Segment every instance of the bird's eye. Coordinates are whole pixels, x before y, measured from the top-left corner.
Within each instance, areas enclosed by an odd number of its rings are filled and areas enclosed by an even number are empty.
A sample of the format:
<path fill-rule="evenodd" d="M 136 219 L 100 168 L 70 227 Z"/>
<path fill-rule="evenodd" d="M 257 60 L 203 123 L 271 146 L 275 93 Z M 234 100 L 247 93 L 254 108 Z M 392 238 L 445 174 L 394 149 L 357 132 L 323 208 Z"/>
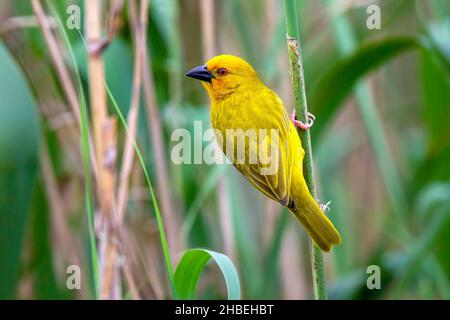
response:
<path fill-rule="evenodd" d="M 223 76 L 225 76 L 228 72 L 229 71 L 225 68 L 221 68 L 217 70 L 218 75 Z"/>

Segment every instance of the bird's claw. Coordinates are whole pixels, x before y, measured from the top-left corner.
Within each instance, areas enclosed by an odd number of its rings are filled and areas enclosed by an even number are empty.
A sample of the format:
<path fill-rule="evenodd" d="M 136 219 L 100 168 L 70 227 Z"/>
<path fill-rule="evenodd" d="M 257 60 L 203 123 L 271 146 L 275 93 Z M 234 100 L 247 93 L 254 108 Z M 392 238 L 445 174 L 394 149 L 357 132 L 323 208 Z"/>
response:
<path fill-rule="evenodd" d="M 302 122 L 296 119 L 296 115 L 295 108 L 291 114 L 290 119 L 294 125 L 295 126 L 303 130 L 307 130 L 312 127 L 313 123 L 314 123 L 315 117 L 314 115 L 308 112 L 308 122 L 305 124 Z"/>
<path fill-rule="evenodd" d="M 316 199 L 317 203 L 318 201 L 319 206 L 322 211 L 323 212 L 325 213 L 326 211 L 330 211 L 330 207 L 331 201 L 329 201 L 325 204 L 321 204 L 319 199 Z"/>

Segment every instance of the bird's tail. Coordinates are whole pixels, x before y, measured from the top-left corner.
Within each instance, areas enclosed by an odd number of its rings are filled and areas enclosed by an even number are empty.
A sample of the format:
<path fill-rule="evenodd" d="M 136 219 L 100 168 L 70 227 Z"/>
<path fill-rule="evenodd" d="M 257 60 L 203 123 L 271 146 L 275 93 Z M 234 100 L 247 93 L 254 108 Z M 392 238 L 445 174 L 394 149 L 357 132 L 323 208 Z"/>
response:
<path fill-rule="evenodd" d="M 332 223 L 322 211 L 317 202 L 308 193 L 308 197 L 301 199 L 304 201 L 295 203 L 295 207 L 289 208 L 295 217 L 299 220 L 315 243 L 319 246 L 321 250 L 328 252 L 330 251 L 333 245 L 337 245 L 341 243 L 341 236 Z"/>

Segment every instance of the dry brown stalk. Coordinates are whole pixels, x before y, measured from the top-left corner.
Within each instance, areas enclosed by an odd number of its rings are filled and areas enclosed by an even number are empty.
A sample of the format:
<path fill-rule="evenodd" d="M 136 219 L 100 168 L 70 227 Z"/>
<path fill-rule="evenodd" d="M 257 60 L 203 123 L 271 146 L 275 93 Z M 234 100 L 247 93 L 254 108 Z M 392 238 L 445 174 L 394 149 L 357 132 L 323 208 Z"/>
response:
<path fill-rule="evenodd" d="M 81 250 L 71 231 L 66 219 L 65 206 L 63 195 L 61 194 L 51 161 L 48 148 L 45 139 L 42 140 L 39 152 L 39 161 L 43 178 L 46 191 L 46 195 L 50 209 L 53 236 L 56 249 L 59 253 L 58 257 L 65 257 L 55 262 L 61 262 L 60 269 L 61 274 L 65 274 L 65 268 L 67 264 L 82 265 Z"/>
<path fill-rule="evenodd" d="M 183 247 L 179 236 L 180 224 L 173 208 L 173 199 L 171 190 L 169 186 L 169 174 L 167 166 L 167 160 L 165 147 L 163 137 L 163 130 L 162 121 L 157 102 L 154 89 L 155 87 L 150 60 L 150 54 L 148 51 L 146 41 L 143 47 L 144 48 L 143 71 L 143 84 L 144 96 L 148 125 L 149 123 L 150 136 L 154 153 L 156 180 L 156 186 L 158 199 L 161 206 L 161 210 L 167 229 L 168 242 L 171 254 L 173 259 L 175 253 L 182 251 Z"/>
<path fill-rule="evenodd" d="M 117 213 L 119 223 L 122 221 L 128 199 L 129 189 L 129 180 L 134 158 L 134 154 L 133 141 L 136 139 L 141 89 L 142 77 L 143 41 L 146 36 L 146 28 L 148 4 L 148 0 L 144 0 L 141 2 L 140 15 L 139 21 L 137 20 L 136 3 L 134 0 L 130 0 L 129 3 L 132 27 L 134 37 L 135 51 L 135 59 L 133 75 L 132 92 L 130 106 L 127 118 L 128 132 L 125 143 L 124 152 L 118 190 Z"/>
<path fill-rule="evenodd" d="M 155 299 L 164 299 L 167 295 L 167 291 L 166 283 L 162 281 L 159 275 L 160 265 L 159 257 L 160 255 L 159 251 L 160 251 L 158 242 L 157 237 L 158 232 L 156 227 L 152 233 L 151 238 L 145 237 L 145 239 L 148 239 L 149 246 L 144 249 L 146 250 L 138 249 L 138 256 L 142 262 L 145 272 L 147 276 L 147 280 L 153 295 L 154 295 Z M 140 248 L 139 241 L 133 234 L 134 247 Z M 141 284 L 142 286 L 145 282 Z"/>
<path fill-rule="evenodd" d="M 0 34 L 5 34 L 13 31 L 18 29 L 31 28 L 40 27 L 39 23 L 35 16 L 19 16 L 15 17 L 11 17 L 3 21 L 0 25 Z M 50 27 L 55 29 L 56 23 L 52 17 L 46 17 Z"/>
<path fill-rule="evenodd" d="M 92 45 L 90 49 L 91 52 L 98 55 L 102 53 L 109 45 L 114 38 L 121 26 L 121 22 L 120 15 L 124 4 L 124 0 L 115 0 L 111 6 L 109 14 L 107 18 L 107 32 L 106 37 L 100 39 L 94 43 Z"/>
<path fill-rule="evenodd" d="M 100 216 L 101 224 L 99 236 L 100 260 L 100 299 L 115 299 L 120 298 L 120 278 L 116 258 L 117 245 L 116 218 L 114 214 L 115 186 L 115 161 L 117 150 L 116 124 L 115 118 L 108 118 L 106 92 L 104 82 L 105 76 L 103 59 L 100 52 L 90 50 L 96 47 L 101 40 L 102 32 L 102 22 L 101 17 L 102 9 L 100 0 L 85 0 L 86 15 L 85 26 L 88 49 L 88 67 L 90 102 L 92 114 L 95 153 L 98 160 L 97 166 L 98 170 L 96 184 L 97 195 L 100 206 Z"/>
<path fill-rule="evenodd" d="M 124 2 L 124 0 L 115 0 L 112 5 L 110 9 L 110 11 L 107 31 L 108 33 L 108 39 L 111 41 L 117 33 L 120 28 L 121 24 L 121 20 L 119 18 L 123 8 Z"/>
<path fill-rule="evenodd" d="M 52 32 L 52 26 L 45 14 L 39 0 L 32 0 L 32 6 L 39 24 L 40 25 L 52 60 L 55 67 L 65 93 L 73 113 L 77 120 L 77 123 L 81 123 L 80 118 L 78 96 L 69 73 L 65 65 L 62 53 L 60 51 L 56 40 Z"/>
<path fill-rule="evenodd" d="M 40 26 L 50 54 L 51 59 L 55 67 L 57 75 L 61 83 L 65 95 L 69 104 L 74 117 L 75 117 L 78 127 L 81 128 L 80 112 L 80 108 L 78 99 L 78 95 L 69 72 L 64 62 L 64 58 L 57 41 L 51 30 L 52 26 L 44 12 L 41 4 L 39 0 L 32 0 L 32 7 Z M 95 177 L 97 174 L 97 164 L 95 154 L 90 154 L 92 165 L 92 170 Z M 89 136 L 90 144 L 92 146 L 92 142 Z"/>
<path fill-rule="evenodd" d="M 115 167 L 117 151 L 117 122 L 115 117 L 107 117 L 105 121 L 103 133 L 105 151 L 103 161 L 103 191 L 105 192 L 100 200 L 101 211 L 100 212 L 102 221 L 100 232 L 100 248 L 101 284 L 100 299 L 121 299 L 119 265 L 119 261 L 116 259 L 119 243 L 117 217 L 114 212 L 114 205 L 115 197 L 114 192 L 116 183 L 115 174 Z M 106 212 L 101 210 L 108 210 Z"/>
<path fill-rule="evenodd" d="M 119 227 L 121 227 L 127 205 L 129 194 L 129 184 L 130 176 L 134 161 L 134 148 L 133 143 L 136 139 L 138 123 L 139 106 L 141 90 L 142 74 L 143 47 L 146 35 L 148 7 L 148 0 L 141 1 L 140 14 L 139 20 L 137 16 L 136 1 L 130 0 L 129 4 L 132 28 L 134 38 L 135 54 L 131 100 L 127 119 L 128 133 L 126 137 L 118 190 L 117 212 L 117 216 Z M 129 267 L 129 257 L 131 253 L 126 251 L 121 252 L 128 257 L 122 266 L 122 270 L 125 276 L 125 280 L 131 293 L 134 298 L 138 298 L 138 296 L 132 274 Z"/>
<path fill-rule="evenodd" d="M 122 269 L 123 274 L 126 282 L 127 282 L 129 293 L 133 300 L 139 300 L 140 298 L 135 282 L 133 276 L 130 266 L 131 265 L 127 262 L 129 261 L 124 261 L 121 269 Z"/>
<path fill-rule="evenodd" d="M 130 199 L 134 204 L 137 212 L 142 214 L 134 216 L 139 218 L 131 220 L 130 232 L 127 228 L 124 232 L 123 246 L 127 251 L 127 262 L 129 262 L 135 276 L 135 282 L 139 291 L 140 295 L 148 299 L 162 299 L 166 296 L 163 289 L 166 284 L 165 279 L 157 275 L 160 268 L 160 261 L 152 256 L 153 260 L 149 261 L 145 256 L 153 254 L 158 256 L 157 248 L 159 248 L 159 241 L 157 238 L 159 231 L 153 223 L 154 221 L 148 220 L 146 210 L 148 210 L 145 204 L 148 199 L 148 190 L 145 186 L 145 179 L 139 165 L 135 162 L 136 170 L 132 170 L 132 180 L 135 185 L 130 187 Z M 147 227 L 151 227 L 150 235 Z M 156 270 L 152 274 L 151 270 Z M 152 246 L 156 249 L 151 250 Z M 144 224 L 141 222 L 144 218 Z M 139 230 L 139 236 L 136 231 Z"/>
<path fill-rule="evenodd" d="M 213 0 L 201 0 L 200 4 L 201 6 L 202 37 L 203 43 L 203 60 L 205 61 L 211 58 L 215 55 L 215 26 L 214 21 L 215 17 L 214 12 L 214 4 Z"/>

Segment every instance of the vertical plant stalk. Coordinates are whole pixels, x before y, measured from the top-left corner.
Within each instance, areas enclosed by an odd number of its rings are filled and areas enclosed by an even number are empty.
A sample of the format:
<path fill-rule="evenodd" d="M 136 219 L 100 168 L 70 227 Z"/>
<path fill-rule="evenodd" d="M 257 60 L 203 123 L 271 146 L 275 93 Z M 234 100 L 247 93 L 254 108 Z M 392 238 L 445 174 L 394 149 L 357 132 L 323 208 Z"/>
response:
<path fill-rule="evenodd" d="M 40 1 L 38 0 L 32 0 L 32 7 L 43 34 L 50 56 L 56 71 L 57 76 L 61 83 L 62 88 L 77 124 L 81 130 L 80 103 L 79 105 L 78 95 L 69 72 L 64 62 L 64 57 L 61 51 L 55 36 L 52 32 L 53 25 L 55 24 L 50 22 L 55 20 L 50 20 L 45 14 Z M 93 171 L 95 177 L 97 172 L 96 158 L 94 154 L 91 154 L 92 171 Z M 89 145 L 92 145 L 91 140 Z"/>
<path fill-rule="evenodd" d="M 287 42 L 292 84 L 295 103 L 296 114 L 300 121 L 307 123 L 307 104 L 303 68 L 300 45 L 297 19 L 296 0 L 285 0 L 285 14 L 287 33 Z M 312 271 L 314 294 L 315 299 L 320 300 L 328 299 L 325 285 L 325 277 L 323 256 L 321 251 L 310 238 L 310 251 Z M 305 154 L 303 162 L 303 172 L 306 183 L 310 192 L 315 199 L 316 197 L 316 191 L 314 181 L 313 161 L 310 134 L 309 131 L 303 131 L 299 133 Z"/>
<path fill-rule="evenodd" d="M 134 42 L 135 50 L 132 90 L 130 106 L 127 118 L 129 133 L 126 138 L 121 170 L 119 180 L 117 207 L 117 211 L 118 223 L 122 222 L 128 198 L 129 190 L 129 183 L 130 175 L 134 160 L 134 155 L 133 142 L 135 139 L 137 134 L 138 120 L 142 78 L 142 65 L 143 51 L 142 44 L 146 26 L 145 21 L 143 22 L 146 18 L 146 11 L 148 0 L 143 0 L 141 3 L 145 10 L 140 10 L 141 14 L 138 20 L 137 15 L 136 2 L 132 0 L 129 4 Z"/>
<path fill-rule="evenodd" d="M 109 116 L 105 119 L 102 139 L 104 140 L 105 154 L 103 162 L 105 173 L 104 184 L 104 189 L 106 192 L 105 198 L 101 199 L 107 204 L 103 206 L 109 211 L 101 211 L 101 222 L 99 232 L 100 241 L 100 247 L 105 249 L 100 251 L 101 263 L 101 284 L 100 299 L 121 299 L 121 292 L 119 266 L 117 260 L 117 254 L 119 241 L 118 236 L 120 226 L 117 222 L 117 218 L 114 212 L 114 192 L 116 184 L 115 177 L 117 138 L 117 122 L 114 116 Z"/>
<path fill-rule="evenodd" d="M 151 199 L 153 205 L 158 226 L 161 243 L 168 276 L 173 296 L 176 300 L 177 294 L 175 285 L 174 274 L 167 239 L 166 233 L 164 229 L 164 224 L 162 216 L 160 212 L 157 200 L 153 188 L 148 171 L 147 171 L 144 159 L 136 141 L 133 141 L 133 144 L 137 157 L 138 158 L 147 183 Z M 128 126 L 126 121 L 109 88 L 105 82 L 105 87 L 114 107 L 119 118 L 127 134 L 128 134 Z"/>
<path fill-rule="evenodd" d="M 101 41 L 101 45 L 97 47 L 99 51 L 103 51 L 111 42 L 116 35 L 119 30 L 121 23 L 120 15 L 122 11 L 124 4 L 124 0 L 115 0 L 111 5 L 109 14 L 107 15 L 107 19 L 106 23 L 107 25 L 106 29 L 106 34 L 105 38 Z"/>
<path fill-rule="evenodd" d="M 203 56 L 204 61 L 211 58 L 215 53 L 215 33 L 214 4 L 213 0 L 203 0 L 200 2 L 201 10 L 201 18 L 202 34 Z"/>
<path fill-rule="evenodd" d="M 224 244 L 224 250 L 227 255 L 233 259 L 235 258 L 234 239 L 232 227 L 231 214 L 227 189 L 226 176 L 225 179 L 219 179 L 217 183 L 220 223 Z M 214 0 L 203 0 L 200 2 L 201 10 L 202 42 L 203 42 L 203 60 L 205 61 L 211 58 L 216 54 L 215 37 Z"/>
<path fill-rule="evenodd" d="M 74 68 L 78 85 L 78 94 L 79 120 L 81 139 L 81 155 L 83 166 L 85 194 L 85 201 L 88 224 L 90 258 L 91 262 L 91 289 L 94 297 L 98 299 L 98 272 L 99 268 L 97 246 L 94 231 L 92 183 L 91 171 L 97 178 L 96 161 L 95 154 L 90 152 L 90 145 L 92 145 L 88 125 L 88 119 L 85 101 L 85 97 L 74 54 L 66 33 L 63 24 L 51 2 L 47 0 L 47 4 L 51 11 L 57 25 L 58 30 L 69 50 L 70 55 Z M 62 54 L 55 38 L 52 32 L 43 32 L 45 41 L 48 47 L 60 81 L 64 78 L 68 80 L 70 85 L 70 79 L 66 68 Z M 47 19 L 44 15 L 40 2 L 36 0 L 32 3 L 35 13 L 42 29 L 49 31 L 45 24 Z M 67 97 L 69 95 L 68 90 L 75 90 L 70 87 L 62 87 Z M 76 114 L 78 109 L 75 109 L 72 104 L 72 111 Z"/>
<path fill-rule="evenodd" d="M 57 75 L 61 82 L 61 85 L 63 89 L 76 120 L 79 125 L 80 123 L 80 116 L 78 96 L 69 73 L 64 63 L 63 56 L 59 48 L 55 37 L 52 32 L 52 25 L 46 16 L 39 0 L 32 0 L 32 6 L 41 29 L 49 51 L 49 53 L 55 67 Z"/>
<path fill-rule="evenodd" d="M 118 298 L 117 294 L 120 287 L 120 280 L 117 274 L 118 270 L 117 261 L 114 257 L 114 253 L 117 249 L 113 230 L 116 223 L 114 213 L 115 168 L 114 168 L 116 152 L 115 141 L 115 130 L 113 121 L 108 117 L 107 110 L 107 106 L 106 93 L 104 85 L 104 63 L 101 54 L 98 50 L 94 50 L 101 42 L 101 15 L 102 9 L 100 0 L 85 0 L 86 18 L 85 24 L 86 28 L 88 49 L 89 53 L 88 58 L 88 65 L 89 87 L 92 116 L 96 158 L 98 162 L 97 167 L 98 171 L 96 184 L 98 197 L 100 206 L 100 219 L 101 223 L 99 233 L 99 243 L 101 263 L 100 266 L 100 299 L 109 299 Z"/>
<path fill-rule="evenodd" d="M 174 275 L 167 239 L 166 233 L 164 229 L 164 223 L 154 191 L 148 171 L 141 151 L 135 140 L 133 142 L 133 146 L 142 169 L 148 188 L 154 209 L 160 236 L 161 244 L 168 276 L 173 298 L 176 299 L 177 295 L 175 286 Z M 106 82 L 104 82 L 104 78 L 102 78 L 104 86 L 103 88 L 106 92 L 112 104 L 127 135 L 129 134 L 129 130 L 126 119 L 124 117 L 111 91 Z M 90 56 L 95 56 L 100 53 L 96 50 L 99 46 L 99 43 L 87 43 L 88 49 Z M 86 43 L 85 39 L 81 33 L 79 33 L 82 40 Z"/>
<path fill-rule="evenodd" d="M 156 180 L 156 188 L 158 192 L 158 198 L 161 205 L 161 209 L 167 228 L 168 242 L 170 246 L 170 251 L 173 257 L 174 252 L 179 252 L 183 250 L 183 245 L 179 235 L 180 230 L 176 215 L 173 206 L 173 200 L 172 192 L 169 185 L 169 171 L 167 165 L 168 164 L 164 142 L 164 136 L 161 116 L 159 110 L 156 98 L 152 67 L 150 61 L 150 53 L 147 44 L 147 36 L 143 40 L 143 85 L 144 97 L 148 126 L 154 155 Z"/>
<path fill-rule="evenodd" d="M 147 19 L 148 9 L 148 0 L 142 0 L 139 19 L 137 16 L 136 0 L 129 0 L 129 10 L 131 17 L 131 27 L 133 35 L 135 51 L 132 89 L 130 106 L 127 118 L 127 122 L 129 130 L 126 138 L 122 163 L 119 179 L 119 184 L 117 194 L 117 218 L 118 226 L 121 230 L 129 196 L 129 191 L 130 177 L 134 161 L 135 160 L 133 142 L 136 138 L 138 125 L 139 105 L 141 92 L 142 76 L 143 43 L 146 36 Z M 122 271 L 130 293 L 134 299 L 138 299 L 139 297 L 133 277 L 129 265 L 131 250 L 124 250 L 124 243 L 123 232 L 120 232 L 121 250 L 121 254 L 127 258 L 122 265 Z"/>
<path fill-rule="evenodd" d="M 82 265 L 81 251 L 67 221 L 66 212 L 67 208 L 60 190 L 56 176 L 53 167 L 47 143 L 44 137 L 41 141 L 39 156 L 41 170 L 45 187 L 45 191 L 51 214 L 52 234 L 55 244 L 55 248 L 60 256 L 64 257 L 63 263 L 71 264 Z M 82 298 L 81 293 L 76 291 L 77 297 Z"/>

